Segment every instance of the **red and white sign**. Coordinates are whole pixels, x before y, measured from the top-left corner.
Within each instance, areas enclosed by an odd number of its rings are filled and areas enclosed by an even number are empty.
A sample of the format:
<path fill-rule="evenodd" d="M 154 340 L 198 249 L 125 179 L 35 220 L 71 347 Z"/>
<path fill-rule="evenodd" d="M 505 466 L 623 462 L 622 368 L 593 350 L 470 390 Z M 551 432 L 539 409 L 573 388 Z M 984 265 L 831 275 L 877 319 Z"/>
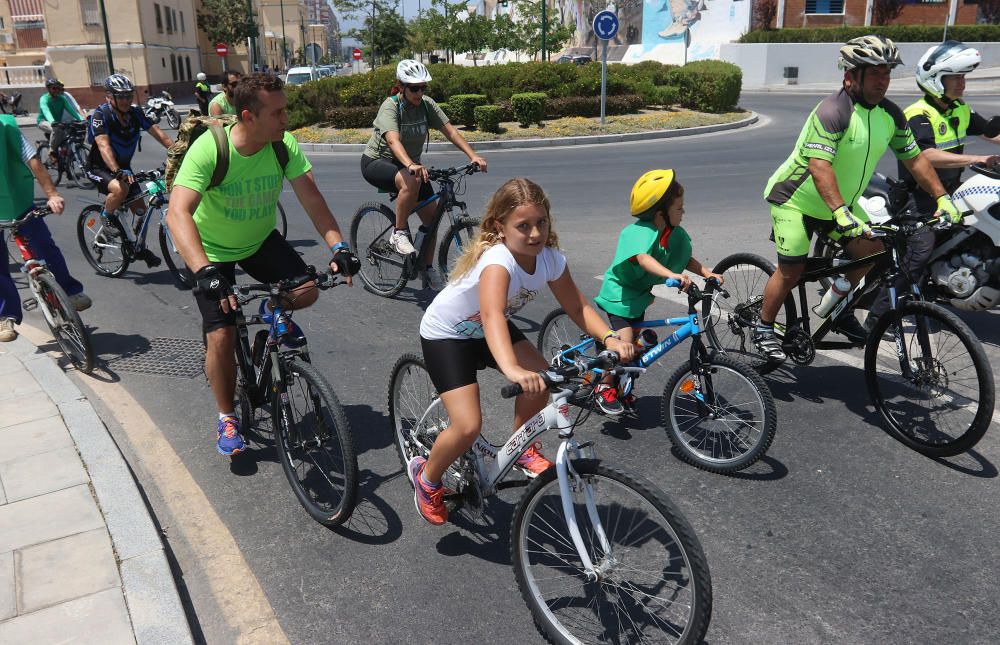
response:
<path fill-rule="evenodd" d="M 215 45 L 215 51 L 219 57 L 225 57 L 228 53 L 228 46 L 223 43 L 219 43 Z"/>
<path fill-rule="evenodd" d="M 354 48 L 352 52 L 352 56 L 354 60 L 361 60 L 363 54 L 361 49 L 359 48 Z"/>

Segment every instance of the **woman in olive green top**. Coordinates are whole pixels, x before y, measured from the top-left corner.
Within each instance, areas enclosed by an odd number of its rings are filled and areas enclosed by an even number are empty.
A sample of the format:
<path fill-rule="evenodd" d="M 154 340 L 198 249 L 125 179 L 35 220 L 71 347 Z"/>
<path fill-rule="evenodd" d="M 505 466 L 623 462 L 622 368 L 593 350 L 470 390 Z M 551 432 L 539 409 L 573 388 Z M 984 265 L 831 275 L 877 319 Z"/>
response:
<path fill-rule="evenodd" d="M 433 193 L 426 167 L 420 163 L 421 150 L 429 136 L 430 127 L 437 129 L 485 172 L 487 167 L 486 161 L 476 153 L 435 102 L 425 95 L 431 76 L 424 64 L 414 60 L 403 60 L 397 66 L 397 81 L 392 95 L 382 103 L 373 124 L 373 132 L 361 159 L 361 168 L 364 179 L 377 188 L 397 194 L 395 229 L 390 237 L 390 244 L 395 251 L 405 256 L 415 252 L 407 225 L 407 217 L 419 201 L 429 198 Z M 433 268 L 433 243 L 424 259 L 428 280 L 434 288 L 440 288 L 441 278 Z M 431 203 L 418 212 L 423 223 L 430 222 L 437 204 Z"/>

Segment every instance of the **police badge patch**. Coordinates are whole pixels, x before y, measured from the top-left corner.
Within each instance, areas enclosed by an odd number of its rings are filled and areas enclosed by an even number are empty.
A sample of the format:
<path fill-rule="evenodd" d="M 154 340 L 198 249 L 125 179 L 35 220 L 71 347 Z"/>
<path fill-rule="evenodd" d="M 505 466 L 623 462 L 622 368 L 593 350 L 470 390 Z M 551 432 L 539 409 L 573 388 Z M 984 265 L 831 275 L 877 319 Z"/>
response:
<path fill-rule="evenodd" d="M 943 122 L 941 122 L 938 127 L 938 131 L 940 135 L 944 135 L 947 131 L 947 124 Z"/>

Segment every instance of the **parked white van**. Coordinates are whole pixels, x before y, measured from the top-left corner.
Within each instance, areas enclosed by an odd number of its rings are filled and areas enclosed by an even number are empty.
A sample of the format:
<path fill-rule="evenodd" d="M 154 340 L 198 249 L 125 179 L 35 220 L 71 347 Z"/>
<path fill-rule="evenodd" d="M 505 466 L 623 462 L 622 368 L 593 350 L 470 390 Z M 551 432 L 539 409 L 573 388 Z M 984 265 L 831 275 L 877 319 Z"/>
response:
<path fill-rule="evenodd" d="M 320 79 L 320 74 L 318 69 L 313 67 L 293 67 L 289 69 L 285 79 L 286 84 L 291 85 L 300 85 L 306 82 Z"/>

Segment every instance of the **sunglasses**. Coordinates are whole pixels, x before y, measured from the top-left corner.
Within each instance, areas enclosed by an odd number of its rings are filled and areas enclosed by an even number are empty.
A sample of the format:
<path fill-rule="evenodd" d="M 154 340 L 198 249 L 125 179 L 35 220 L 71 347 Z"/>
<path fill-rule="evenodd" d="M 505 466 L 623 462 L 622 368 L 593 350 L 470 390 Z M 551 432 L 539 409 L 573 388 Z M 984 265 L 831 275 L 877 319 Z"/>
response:
<path fill-rule="evenodd" d="M 134 98 L 134 92 L 130 92 L 126 93 L 115 93 L 111 95 L 115 99 L 130 99 Z"/>
<path fill-rule="evenodd" d="M 422 85 L 408 85 L 407 88 L 412 92 L 416 93 L 421 92 L 425 92 L 427 88 L 426 84 Z"/>
<path fill-rule="evenodd" d="M 239 81 L 233 81 L 235 82 L 231 82 L 227 83 L 227 86 L 231 88 L 235 88 L 238 84 Z"/>

